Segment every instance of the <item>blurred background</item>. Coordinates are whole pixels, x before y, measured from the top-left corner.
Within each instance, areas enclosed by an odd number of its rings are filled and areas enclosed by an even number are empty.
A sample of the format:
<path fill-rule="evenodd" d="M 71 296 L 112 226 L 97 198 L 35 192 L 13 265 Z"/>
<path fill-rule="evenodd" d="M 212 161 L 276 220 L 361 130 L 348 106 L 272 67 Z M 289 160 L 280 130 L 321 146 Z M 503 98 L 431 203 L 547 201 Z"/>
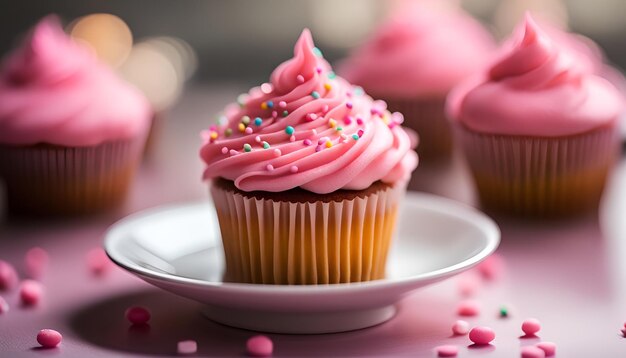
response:
<path fill-rule="evenodd" d="M 3 15 L 0 24 L 0 53 L 5 54 L 16 42 L 16 35 L 25 32 L 46 14 L 57 13 L 66 24 L 85 14 L 103 12 L 117 15 L 128 23 L 136 40 L 153 36 L 166 35 L 183 39 L 195 50 L 199 61 L 194 81 L 205 82 L 238 80 L 247 85 L 255 85 L 265 81 L 273 68 L 291 55 L 293 43 L 304 26 L 312 29 L 317 44 L 331 62 L 340 58 L 352 47 L 357 45 L 379 21 L 383 21 L 389 0 L 322 0 L 308 1 L 274 0 L 258 1 L 236 0 L 227 1 L 207 0 L 189 0 L 183 1 L 161 0 L 141 1 L 118 0 L 100 1 L 92 0 L 70 1 L 31 0 L 16 2 L 4 2 L 0 9 Z M 527 7 L 569 28 L 593 39 L 604 49 L 610 62 L 622 69 L 626 68 L 626 0 L 462 0 L 462 6 L 490 27 L 498 39 L 505 37 Z"/>

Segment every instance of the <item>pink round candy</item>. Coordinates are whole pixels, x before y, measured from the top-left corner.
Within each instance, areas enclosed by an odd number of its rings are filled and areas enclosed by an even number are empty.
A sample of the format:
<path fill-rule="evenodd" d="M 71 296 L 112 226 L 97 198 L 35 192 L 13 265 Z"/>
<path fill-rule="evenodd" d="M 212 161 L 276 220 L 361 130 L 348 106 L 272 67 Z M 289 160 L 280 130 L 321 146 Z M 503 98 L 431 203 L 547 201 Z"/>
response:
<path fill-rule="evenodd" d="M 541 349 L 535 346 L 526 346 L 521 348 L 521 357 L 524 358 L 545 358 L 545 352 Z"/>
<path fill-rule="evenodd" d="M 27 251 L 25 258 L 26 270 L 29 277 L 37 279 L 41 278 L 47 268 L 49 260 L 49 256 L 47 252 L 43 249 L 39 247 L 34 247 Z"/>
<path fill-rule="evenodd" d="M 457 308 L 457 314 L 461 316 L 474 316 L 478 315 L 480 311 L 480 307 L 479 305 L 476 301 L 472 301 L 468 300 L 469 301 L 465 301 L 461 302 Z"/>
<path fill-rule="evenodd" d="M 19 281 L 17 273 L 14 267 L 9 263 L 0 259 L 0 290 L 9 290 L 15 287 Z"/>
<path fill-rule="evenodd" d="M 112 267 L 111 262 L 105 252 L 102 248 L 98 247 L 91 250 L 87 253 L 86 258 L 88 268 L 93 275 L 97 276 L 101 276 L 105 274 Z"/>
<path fill-rule="evenodd" d="M 57 331 L 50 329 L 43 329 L 38 332 L 37 337 L 37 341 L 42 347 L 47 348 L 52 348 L 56 347 L 61 343 L 62 339 L 62 335 Z"/>
<path fill-rule="evenodd" d="M 177 345 L 177 353 L 183 355 L 195 354 L 197 351 L 197 342 L 193 340 L 186 340 L 184 341 L 179 341 Z"/>
<path fill-rule="evenodd" d="M 0 297 L 0 314 L 1 314 L 5 313 L 9 311 L 9 306 L 5 299 L 1 296 Z"/>
<path fill-rule="evenodd" d="M 504 260 L 498 253 L 493 254 L 487 258 L 477 266 L 477 270 L 480 272 L 484 279 L 491 281 L 500 278 L 504 273 Z"/>
<path fill-rule="evenodd" d="M 23 280 L 20 286 L 20 293 L 19 291 L 21 302 L 26 306 L 32 306 L 38 304 L 41 299 L 43 293 L 43 289 L 42 285 L 38 282 L 33 280 Z"/>
<path fill-rule="evenodd" d="M 258 335 L 253 337 L 252 337 L 247 341 L 246 345 L 248 354 L 252 356 L 261 357 L 267 357 L 272 355 L 273 349 L 273 343 L 270 338 L 262 335 Z"/>
<path fill-rule="evenodd" d="M 526 335 L 531 336 L 535 335 L 536 333 L 540 331 L 541 327 L 540 321 L 534 318 L 530 318 L 525 320 L 522 324 L 522 330 Z"/>
<path fill-rule="evenodd" d="M 469 333 L 469 339 L 474 343 L 478 345 L 486 345 L 495 339 L 495 333 L 492 328 L 487 327 L 483 327 L 479 326 L 480 327 L 474 327 Z"/>
<path fill-rule="evenodd" d="M 456 357 L 458 354 L 458 349 L 456 346 L 452 345 L 443 345 L 435 348 L 435 352 L 436 351 L 438 356 L 441 357 Z"/>
<path fill-rule="evenodd" d="M 458 335 L 464 335 L 468 333 L 469 331 L 469 323 L 465 321 L 461 320 L 458 320 L 453 324 L 452 329 L 453 334 Z"/>
<path fill-rule="evenodd" d="M 552 342 L 541 342 L 536 344 L 536 348 L 537 347 L 544 351 L 546 357 L 552 356 L 555 355 L 556 351 L 556 344 Z"/>
<path fill-rule="evenodd" d="M 139 325 L 146 324 L 150 320 L 151 316 L 150 312 L 146 308 L 138 306 L 134 306 L 126 309 L 125 315 L 128 321 L 133 325 Z"/>

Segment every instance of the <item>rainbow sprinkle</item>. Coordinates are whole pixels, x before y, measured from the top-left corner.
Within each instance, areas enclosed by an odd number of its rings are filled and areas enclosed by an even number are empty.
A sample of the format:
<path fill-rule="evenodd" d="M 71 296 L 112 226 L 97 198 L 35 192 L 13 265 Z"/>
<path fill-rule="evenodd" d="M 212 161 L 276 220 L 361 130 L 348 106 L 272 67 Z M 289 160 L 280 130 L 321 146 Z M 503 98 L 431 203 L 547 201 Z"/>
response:
<path fill-rule="evenodd" d="M 247 144 L 247 143 L 243 145 L 243 150 L 246 152 L 250 152 L 252 149 L 253 148 L 249 145 L 251 144 Z"/>
<path fill-rule="evenodd" d="M 264 149 L 269 149 L 270 147 L 269 143 L 265 141 L 264 140 L 262 144 Z"/>
<path fill-rule="evenodd" d="M 352 137 L 354 140 L 358 140 L 360 138 L 358 134 L 353 134 Z"/>
<path fill-rule="evenodd" d="M 295 131 L 295 130 L 292 126 L 288 126 L 285 128 L 285 132 L 289 135 L 292 135 Z"/>
<path fill-rule="evenodd" d="M 254 122 L 256 126 L 261 126 L 261 125 L 263 121 L 260 117 L 256 117 Z"/>
<path fill-rule="evenodd" d="M 320 94 L 316 91 L 312 91 L 311 94 L 311 95 L 314 99 L 318 99 L 320 98 Z"/>
<path fill-rule="evenodd" d="M 228 136 L 232 135 L 232 130 L 231 128 L 227 128 L 225 131 L 225 133 L 224 133 L 226 137 L 230 137 Z"/>
<path fill-rule="evenodd" d="M 242 115 L 241 121 L 243 124 L 248 125 L 250 122 L 250 117 L 246 115 L 244 115 L 243 117 Z"/>
<path fill-rule="evenodd" d="M 246 127 L 243 123 L 239 123 L 238 125 L 238 129 L 240 132 L 244 132 L 246 128 Z"/>

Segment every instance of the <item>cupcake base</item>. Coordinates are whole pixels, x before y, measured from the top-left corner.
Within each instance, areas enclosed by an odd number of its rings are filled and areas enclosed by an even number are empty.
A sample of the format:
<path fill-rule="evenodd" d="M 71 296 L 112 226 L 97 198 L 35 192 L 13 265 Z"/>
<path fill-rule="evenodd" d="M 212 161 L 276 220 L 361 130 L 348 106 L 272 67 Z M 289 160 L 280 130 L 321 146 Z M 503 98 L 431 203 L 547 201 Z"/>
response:
<path fill-rule="evenodd" d="M 403 125 L 417 131 L 420 139 L 417 151 L 420 157 L 420 165 L 434 165 L 447 162 L 451 159 L 453 147 L 453 138 L 450 124 L 445 115 L 445 97 L 428 100 L 419 100 L 397 99 L 389 98 L 383 99 L 387 104 L 389 110 L 393 112 L 397 111 L 404 115 L 404 121 Z"/>
<path fill-rule="evenodd" d="M 0 177 L 5 181 L 7 192 L 8 208 L 9 214 L 45 216 L 59 216 L 87 214 L 113 208 L 123 201 L 134 174 L 143 145 L 143 140 L 106 142 L 95 147 L 67 147 L 45 144 L 26 146 L 0 146 Z"/>
<path fill-rule="evenodd" d="M 572 216 L 597 209 L 609 174 L 615 162 L 619 146 L 614 125 L 604 127 L 585 133 L 568 137 L 549 138 L 480 134 L 458 125 L 458 130 L 477 188 L 481 203 L 486 210 L 522 216 L 543 218 Z"/>
<path fill-rule="evenodd" d="M 232 182 L 222 179 L 213 180 L 211 191 L 215 204 L 221 231 L 226 261 L 225 280 L 233 282 L 272 284 L 324 284 L 369 281 L 384 278 L 387 257 L 396 222 L 400 197 L 405 188 L 397 184 L 393 186 L 379 182 L 362 191 L 340 191 L 322 196 L 297 189 L 279 193 L 253 192 L 244 192 L 237 189 Z"/>

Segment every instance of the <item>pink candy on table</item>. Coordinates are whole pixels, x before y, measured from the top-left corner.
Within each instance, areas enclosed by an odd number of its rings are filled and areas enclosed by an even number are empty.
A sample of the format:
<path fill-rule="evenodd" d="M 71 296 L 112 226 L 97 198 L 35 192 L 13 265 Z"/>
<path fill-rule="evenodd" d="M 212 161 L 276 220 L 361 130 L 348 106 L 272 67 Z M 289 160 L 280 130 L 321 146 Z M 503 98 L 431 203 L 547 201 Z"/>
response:
<path fill-rule="evenodd" d="M 9 263 L 0 259 L 0 290 L 9 290 L 15 287 L 19 281 L 17 273 L 14 267 Z"/>
<path fill-rule="evenodd" d="M 103 249 L 99 247 L 92 249 L 87 253 L 86 258 L 88 268 L 92 274 L 96 276 L 100 276 L 106 273 L 112 267 L 111 262 Z"/>
<path fill-rule="evenodd" d="M 138 306 L 134 306 L 129 308 L 125 311 L 125 316 L 129 322 L 133 325 L 141 325 L 145 324 L 150 320 L 151 316 L 150 312 L 146 308 Z"/>
<path fill-rule="evenodd" d="M 177 353 L 183 355 L 195 354 L 197 351 L 197 342 L 193 340 L 186 340 L 184 341 L 179 341 L 177 345 Z"/>
<path fill-rule="evenodd" d="M 262 335 L 252 336 L 247 342 L 246 345 L 248 354 L 252 356 L 261 357 L 267 357 L 272 355 L 273 349 L 273 343 L 270 338 Z"/>
<path fill-rule="evenodd" d="M 495 280 L 501 277 L 504 273 L 504 261 L 502 257 L 498 254 L 494 253 L 479 264 L 478 263 L 477 269 L 486 280 Z"/>
<path fill-rule="evenodd" d="M 0 297 L 0 314 L 1 314 L 5 313 L 9 311 L 9 306 L 5 299 L 1 296 Z"/>
<path fill-rule="evenodd" d="M 57 331 L 50 329 L 43 329 L 38 332 L 37 337 L 37 341 L 42 347 L 47 348 L 52 348 L 56 347 L 61 343 L 62 339 L 62 335 Z"/>
<path fill-rule="evenodd" d="M 39 247 L 34 247 L 27 251 L 25 258 L 26 270 L 29 277 L 36 279 L 38 279 L 42 277 L 48 265 L 49 260 L 49 256 L 47 252 L 43 249 Z"/>
<path fill-rule="evenodd" d="M 472 271 L 469 271 L 459 276 L 457 283 L 458 290 L 461 295 L 466 297 L 474 295 L 481 285 L 480 277 Z"/>
<path fill-rule="evenodd" d="M 551 342 L 541 342 L 536 344 L 536 348 L 537 347 L 544 351 L 546 357 L 552 356 L 555 355 L 556 351 L 556 344 Z"/>
<path fill-rule="evenodd" d="M 522 331 L 528 336 L 533 336 L 538 332 L 540 331 L 541 327 L 540 321 L 534 318 L 530 318 L 525 320 L 522 324 Z"/>
<path fill-rule="evenodd" d="M 38 282 L 33 280 L 27 280 L 22 281 L 20 288 L 20 293 L 19 291 L 21 302 L 26 306 L 32 306 L 38 304 L 41 299 L 43 293 L 43 289 L 42 285 Z"/>
<path fill-rule="evenodd" d="M 521 348 L 521 357 L 524 358 L 543 358 L 546 356 L 544 351 L 541 349 L 535 346 L 526 346 Z"/>
<path fill-rule="evenodd" d="M 443 345 L 435 348 L 435 352 L 436 351 L 438 356 L 441 357 L 456 357 L 458 354 L 458 347 L 453 345 Z"/>
<path fill-rule="evenodd" d="M 461 320 L 458 320 L 453 324 L 452 329 L 453 334 L 458 335 L 464 335 L 468 333 L 469 331 L 469 323 L 465 321 Z"/>
<path fill-rule="evenodd" d="M 469 333 L 469 339 L 474 343 L 478 345 L 486 345 L 495 339 L 495 333 L 492 328 L 487 327 L 483 327 L 479 326 L 480 327 L 474 327 Z"/>
<path fill-rule="evenodd" d="M 474 316 L 478 315 L 480 311 L 480 307 L 478 303 L 475 301 L 468 300 L 460 303 L 457 308 L 457 314 L 461 316 Z"/>

